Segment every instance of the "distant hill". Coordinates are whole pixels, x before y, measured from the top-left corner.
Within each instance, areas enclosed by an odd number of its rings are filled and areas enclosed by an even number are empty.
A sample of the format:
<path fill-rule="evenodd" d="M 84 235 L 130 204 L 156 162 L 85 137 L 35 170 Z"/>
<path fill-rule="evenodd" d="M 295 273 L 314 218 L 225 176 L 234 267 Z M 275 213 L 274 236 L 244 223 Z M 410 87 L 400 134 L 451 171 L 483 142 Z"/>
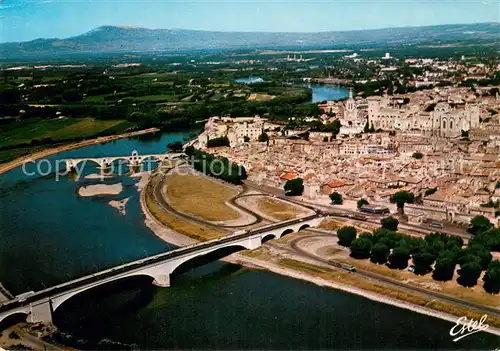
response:
<path fill-rule="evenodd" d="M 39 39 L 27 42 L 0 44 L 0 58 L 9 59 L 33 57 L 55 57 L 82 54 L 168 52 L 183 52 L 196 50 L 261 49 L 295 48 L 333 48 L 353 46 L 405 45 L 430 44 L 466 41 L 483 42 L 499 42 L 500 34 L 500 23 L 482 23 L 477 24 L 444 25 L 436 26 L 393 28 L 372 30 L 338 31 L 311 33 L 244 32 L 225 32 L 172 29 L 152 29 L 118 26 L 102 26 L 81 35 L 64 39 Z"/>

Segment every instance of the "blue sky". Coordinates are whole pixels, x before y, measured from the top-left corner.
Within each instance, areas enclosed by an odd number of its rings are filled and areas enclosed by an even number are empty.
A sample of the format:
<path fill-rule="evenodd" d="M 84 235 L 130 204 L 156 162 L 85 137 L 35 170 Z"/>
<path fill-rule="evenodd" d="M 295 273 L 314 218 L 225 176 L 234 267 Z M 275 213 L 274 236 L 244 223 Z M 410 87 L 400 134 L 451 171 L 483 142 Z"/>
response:
<path fill-rule="evenodd" d="M 228 31 L 317 31 L 361 29 L 438 24 L 487 22 L 498 22 L 500 18 L 500 0 L 309 0 L 269 0 L 265 1 L 235 0 L 127 0 L 123 1 L 113 0 L 0 0 L 0 42 L 23 41 L 38 38 L 63 38 L 80 34 L 102 25 L 130 25 L 151 28 L 175 28 Z"/>

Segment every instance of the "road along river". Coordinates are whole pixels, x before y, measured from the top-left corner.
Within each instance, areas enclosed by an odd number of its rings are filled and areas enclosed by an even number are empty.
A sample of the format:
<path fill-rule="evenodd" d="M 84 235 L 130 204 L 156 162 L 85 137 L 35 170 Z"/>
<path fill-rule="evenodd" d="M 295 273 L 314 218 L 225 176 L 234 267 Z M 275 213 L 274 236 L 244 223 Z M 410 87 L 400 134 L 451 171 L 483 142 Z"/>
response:
<path fill-rule="evenodd" d="M 160 348 L 216 348 L 220 349 L 279 348 L 369 348 L 410 349 L 476 348 L 492 349 L 498 346 L 498 336 L 482 333 L 474 334 L 453 344 L 449 333 L 452 323 L 379 303 L 357 296 L 267 272 L 248 269 L 233 264 L 214 262 L 174 278 L 171 288 L 152 287 L 149 279 L 136 279 L 80 295 L 68 301 L 56 312 L 55 322 L 58 327 L 81 338 L 96 341 L 108 339 L 149 349 Z M 158 238 L 145 226 L 136 185 L 137 178 L 121 176 L 103 180 L 105 184 L 123 183 L 121 194 L 80 197 L 77 192 L 81 186 L 103 183 L 98 179 L 75 179 L 68 175 L 56 182 L 52 173 L 46 176 L 26 176 L 19 167 L 0 176 L 0 281 L 15 294 L 39 289 L 118 264 L 168 250 L 169 245 Z M 188 133 L 175 133 L 126 139 L 69 151 L 48 158 L 53 164 L 57 159 L 112 155 L 128 155 L 136 148 L 140 154 L 164 152 L 167 143 L 185 138 Z M 109 205 L 109 201 L 129 198 L 124 215 Z M 85 170 L 85 175 L 97 172 L 90 164 Z"/>

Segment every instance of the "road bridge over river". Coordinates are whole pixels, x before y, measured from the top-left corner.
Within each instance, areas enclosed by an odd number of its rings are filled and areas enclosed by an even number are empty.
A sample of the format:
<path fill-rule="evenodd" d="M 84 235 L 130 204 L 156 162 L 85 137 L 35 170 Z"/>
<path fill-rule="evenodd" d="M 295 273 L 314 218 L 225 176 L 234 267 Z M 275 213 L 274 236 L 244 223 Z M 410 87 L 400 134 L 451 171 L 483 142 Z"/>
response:
<path fill-rule="evenodd" d="M 198 243 L 148 257 L 67 282 L 41 291 L 24 293 L 0 305 L 0 322 L 10 316 L 18 314 L 26 314 L 28 322 L 51 322 L 53 312 L 65 302 L 72 297 L 83 292 L 110 282 L 134 276 L 151 276 L 155 285 L 169 287 L 171 275 L 183 265 L 196 258 L 219 252 L 225 255 L 243 249 L 256 249 L 268 240 L 281 237 L 286 234 L 299 231 L 307 228 L 317 226 L 324 218 L 320 215 L 315 214 L 308 216 L 272 224 L 247 231 L 238 231 L 224 237 L 209 241 Z"/>

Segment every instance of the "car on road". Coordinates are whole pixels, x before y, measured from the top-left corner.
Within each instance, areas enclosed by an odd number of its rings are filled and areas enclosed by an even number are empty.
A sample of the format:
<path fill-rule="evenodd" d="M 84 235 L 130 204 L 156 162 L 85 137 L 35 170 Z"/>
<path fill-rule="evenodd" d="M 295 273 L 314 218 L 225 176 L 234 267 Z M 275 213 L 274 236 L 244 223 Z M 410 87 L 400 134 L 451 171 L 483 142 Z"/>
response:
<path fill-rule="evenodd" d="M 430 222 L 429 226 L 436 228 L 442 229 L 444 226 L 444 224 L 440 222 L 436 221 L 431 221 L 433 222 Z"/>
<path fill-rule="evenodd" d="M 354 266 L 346 264 L 342 264 L 341 266 L 342 268 L 351 272 L 356 272 L 356 268 Z"/>
<path fill-rule="evenodd" d="M 415 271 L 415 267 L 413 266 L 409 266 L 407 270 L 412 273 L 416 272 Z"/>

